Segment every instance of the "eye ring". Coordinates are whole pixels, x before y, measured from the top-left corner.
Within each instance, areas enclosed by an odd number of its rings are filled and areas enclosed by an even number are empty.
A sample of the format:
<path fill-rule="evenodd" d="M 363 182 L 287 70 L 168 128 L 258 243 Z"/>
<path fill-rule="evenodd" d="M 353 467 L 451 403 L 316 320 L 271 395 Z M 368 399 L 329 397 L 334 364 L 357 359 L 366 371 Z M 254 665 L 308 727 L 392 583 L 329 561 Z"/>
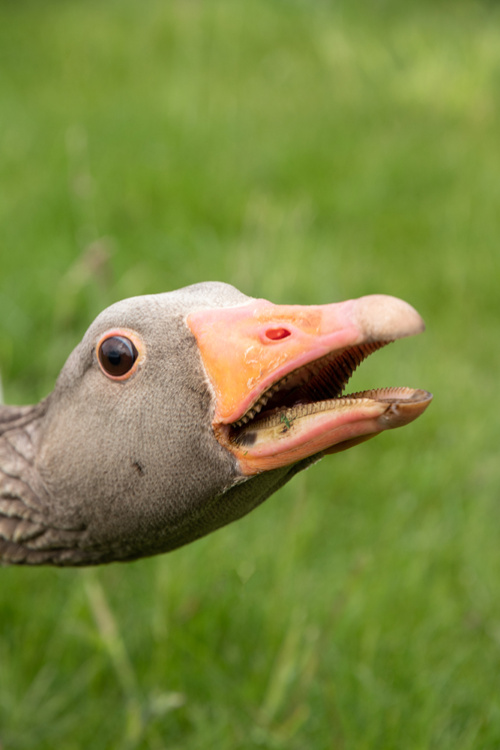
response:
<path fill-rule="evenodd" d="M 104 375 L 108 378 L 115 381 L 123 381 L 128 379 L 136 372 L 138 365 L 143 359 L 143 346 L 137 336 L 127 329 L 114 329 L 103 334 L 96 345 L 96 353 L 99 366 Z"/>

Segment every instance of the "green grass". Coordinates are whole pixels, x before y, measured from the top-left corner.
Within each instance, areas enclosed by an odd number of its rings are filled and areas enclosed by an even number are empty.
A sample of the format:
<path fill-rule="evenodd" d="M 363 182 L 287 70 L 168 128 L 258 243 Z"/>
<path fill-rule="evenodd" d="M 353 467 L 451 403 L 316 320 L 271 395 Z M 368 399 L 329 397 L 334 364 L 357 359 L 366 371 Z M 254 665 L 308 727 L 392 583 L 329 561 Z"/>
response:
<path fill-rule="evenodd" d="M 380 352 L 355 376 L 358 387 L 405 384 L 432 389 L 436 398 L 428 413 L 414 425 L 328 459 L 299 477 L 246 519 L 169 556 L 89 571 L 3 569 L 0 573 L 0 745 L 3 750 L 51 749 L 285 750 L 425 750 L 496 750 L 500 745 L 500 476 L 497 396 L 500 257 L 500 10 L 496 3 L 285 0 L 147 0 L 47 0 L 43 3 L 3 1 L 0 8 L 0 363 L 7 402 L 33 402 L 47 393 L 70 350 L 99 309 L 124 296 L 163 291 L 204 279 L 220 279 L 275 302 L 322 303 L 380 291 L 405 297 L 426 317 L 428 333 Z"/>

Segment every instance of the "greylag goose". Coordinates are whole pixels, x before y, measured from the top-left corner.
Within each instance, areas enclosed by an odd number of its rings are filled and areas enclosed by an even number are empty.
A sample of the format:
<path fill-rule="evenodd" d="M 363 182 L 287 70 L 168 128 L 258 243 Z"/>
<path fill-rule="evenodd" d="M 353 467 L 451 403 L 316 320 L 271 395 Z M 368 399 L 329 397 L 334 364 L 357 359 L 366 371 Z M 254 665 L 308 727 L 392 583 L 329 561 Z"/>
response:
<path fill-rule="evenodd" d="M 86 565 L 134 559 L 168 551 L 192 541 L 247 514 L 300 471 L 326 454 L 344 450 L 385 430 L 408 424 L 424 411 L 433 396 L 424 390 L 388 388 L 342 396 L 352 372 L 368 355 L 393 340 L 422 332 L 423 321 L 410 304 L 382 294 L 320 306 L 281 306 L 247 296 L 225 283 L 199 283 L 170 293 L 124 299 L 106 309 L 93 322 L 63 368 L 52 393 L 35 406 L 0 406 L 0 563 L 9 564 Z"/>

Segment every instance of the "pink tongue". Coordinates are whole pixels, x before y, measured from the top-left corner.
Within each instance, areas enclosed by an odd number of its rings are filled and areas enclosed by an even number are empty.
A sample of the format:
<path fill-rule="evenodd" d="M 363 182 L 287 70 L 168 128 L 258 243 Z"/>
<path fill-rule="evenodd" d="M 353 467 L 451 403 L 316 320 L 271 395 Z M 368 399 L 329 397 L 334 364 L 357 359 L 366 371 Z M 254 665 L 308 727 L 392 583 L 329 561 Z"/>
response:
<path fill-rule="evenodd" d="M 318 405 L 299 405 L 276 412 L 271 416 L 250 424 L 240 434 L 239 445 L 237 454 L 244 474 L 252 474 L 291 464 L 318 453 L 333 453 L 344 450 L 386 430 L 405 425 L 417 418 L 428 406 L 432 398 L 431 394 L 424 391 L 405 388 L 372 391 L 323 403 L 323 409 L 317 409 Z"/>

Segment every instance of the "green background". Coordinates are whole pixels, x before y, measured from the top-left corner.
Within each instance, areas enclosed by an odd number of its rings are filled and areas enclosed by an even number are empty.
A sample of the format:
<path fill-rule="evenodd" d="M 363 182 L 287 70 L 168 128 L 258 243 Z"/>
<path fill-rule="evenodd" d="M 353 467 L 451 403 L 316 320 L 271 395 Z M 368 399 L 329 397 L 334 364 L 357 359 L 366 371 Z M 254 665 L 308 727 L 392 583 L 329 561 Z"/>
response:
<path fill-rule="evenodd" d="M 0 362 L 6 403 L 31 403 L 48 394 L 65 359 L 94 316 L 105 306 L 125 296 L 164 291 L 209 278 L 230 282 L 248 294 L 281 303 L 324 303 L 371 293 L 389 293 L 409 300 L 429 325 L 425 336 L 396 343 L 371 358 L 353 378 L 353 389 L 392 385 L 421 387 L 435 392 L 434 404 L 416 424 L 325 460 L 300 476 L 249 517 L 169 556 L 84 571 L 4 568 L 0 573 L 0 745 L 3 750 L 103 748 L 188 750 L 433 748 L 454 750 L 500 748 L 500 543 L 498 377 L 500 190 L 500 8 L 496 2 L 385 0 L 146 0 L 0 0 Z"/>

